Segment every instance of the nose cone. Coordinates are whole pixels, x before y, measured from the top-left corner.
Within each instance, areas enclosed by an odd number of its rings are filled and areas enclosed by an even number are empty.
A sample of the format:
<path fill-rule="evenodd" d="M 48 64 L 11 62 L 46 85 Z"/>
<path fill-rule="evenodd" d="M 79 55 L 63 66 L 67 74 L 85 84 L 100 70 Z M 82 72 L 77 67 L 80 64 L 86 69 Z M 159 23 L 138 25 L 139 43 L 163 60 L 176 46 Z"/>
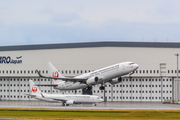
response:
<path fill-rule="evenodd" d="M 100 98 L 100 102 L 103 102 L 105 100 L 101 99 Z"/>
<path fill-rule="evenodd" d="M 138 69 L 139 65 L 138 64 L 134 64 L 133 66 L 134 70 Z"/>
<path fill-rule="evenodd" d="M 139 66 L 138 64 L 135 64 L 135 67 L 136 69 L 140 67 Z"/>
<path fill-rule="evenodd" d="M 97 102 L 103 102 L 105 100 L 101 99 L 98 99 Z"/>

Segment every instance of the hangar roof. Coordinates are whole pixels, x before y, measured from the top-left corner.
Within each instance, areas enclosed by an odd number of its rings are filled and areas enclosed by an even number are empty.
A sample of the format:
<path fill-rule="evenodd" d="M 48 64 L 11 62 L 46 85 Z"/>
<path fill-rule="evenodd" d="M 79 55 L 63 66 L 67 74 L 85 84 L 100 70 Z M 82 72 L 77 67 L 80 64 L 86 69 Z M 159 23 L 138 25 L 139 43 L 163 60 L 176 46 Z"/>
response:
<path fill-rule="evenodd" d="M 76 43 L 69 43 L 53 44 L 45 44 L 31 45 L 27 45 L 11 46 L 2 46 L 0 47 L 0 51 L 7 51 L 24 50 L 32 50 L 49 49 L 57 49 L 74 48 L 80 48 L 97 47 L 143 47 L 160 48 L 180 48 L 180 43 L 176 43 L 154 42 L 112 42 L 108 41 L 110 42 L 92 42 Z"/>

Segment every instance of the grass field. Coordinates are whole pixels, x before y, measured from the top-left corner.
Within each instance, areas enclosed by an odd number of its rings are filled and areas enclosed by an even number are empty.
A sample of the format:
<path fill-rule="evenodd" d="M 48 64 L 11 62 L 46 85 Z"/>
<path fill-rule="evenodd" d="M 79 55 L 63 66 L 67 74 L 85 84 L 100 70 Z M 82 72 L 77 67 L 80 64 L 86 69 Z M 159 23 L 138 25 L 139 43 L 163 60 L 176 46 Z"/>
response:
<path fill-rule="evenodd" d="M 75 109 L 77 110 L 71 109 L 67 109 L 69 110 L 63 109 L 39 109 L 23 109 L 17 108 L 11 109 L 1 108 L 0 111 L 0 118 L 12 118 L 31 119 L 50 119 L 69 120 L 160 120 L 164 119 L 171 120 L 180 120 L 180 110 L 89 110 Z"/>

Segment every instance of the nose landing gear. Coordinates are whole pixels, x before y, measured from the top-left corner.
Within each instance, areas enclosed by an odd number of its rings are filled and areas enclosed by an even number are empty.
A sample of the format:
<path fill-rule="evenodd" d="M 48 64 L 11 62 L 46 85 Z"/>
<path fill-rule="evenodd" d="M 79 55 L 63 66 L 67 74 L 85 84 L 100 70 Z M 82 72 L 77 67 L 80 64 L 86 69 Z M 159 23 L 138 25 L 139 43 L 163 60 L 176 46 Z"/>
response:
<path fill-rule="evenodd" d="M 133 73 L 134 75 L 134 70 L 133 72 L 129 73 L 129 76 L 130 78 Z"/>

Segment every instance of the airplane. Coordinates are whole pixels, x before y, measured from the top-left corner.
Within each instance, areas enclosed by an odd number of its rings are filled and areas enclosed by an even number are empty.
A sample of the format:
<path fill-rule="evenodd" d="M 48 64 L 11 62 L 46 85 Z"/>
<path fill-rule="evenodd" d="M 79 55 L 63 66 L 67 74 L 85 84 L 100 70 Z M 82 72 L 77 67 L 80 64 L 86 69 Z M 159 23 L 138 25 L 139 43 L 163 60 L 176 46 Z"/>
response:
<path fill-rule="evenodd" d="M 53 66 L 51 62 L 48 62 L 48 67 L 50 71 L 51 77 L 42 76 L 40 72 L 41 71 L 36 70 L 40 78 L 54 79 L 53 82 L 53 84 L 35 84 L 38 86 L 51 86 L 55 89 L 62 90 L 75 90 L 89 87 L 97 84 L 101 84 L 102 85 L 98 88 L 101 90 L 103 90 L 105 89 L 104 85 L 107 81 L 108 82 L 112 84 L 116 84 L 122 81 L 122 77 L 125 75 L 129 74 L 129 76 L 133 74 L 135 70 L 139 67 L 139 65 L 132 62 L 124 62 L 116 64 L 100 69 L 87 73 L 77 76 L 73 78 L 67 77 L 65 77 L 58 72 L 58 70 Z"/>
<path fill-rule="evenodd" d="M 38 100 L 49 102 L 60 103 L 62 103 L 62 106 L 67 106 L 75 104 L 79 104 L 83 103 L 90 104 L 95 104 L 96 107 L 96 103 L 102 102 L 104 100 L 99 97 L 94 95 L 76 95 L 78 94 L 74 95 L 68 94 L 67 95 L 63 94 L 48 94 L 41 92 L 39 88 L 37 87 L 39 86 L 35 86 L 35 83 L 31 80 L 29 80 L 30 87 L 31 93 L 32 94 L 25 94 L 27 95 Z"/>

